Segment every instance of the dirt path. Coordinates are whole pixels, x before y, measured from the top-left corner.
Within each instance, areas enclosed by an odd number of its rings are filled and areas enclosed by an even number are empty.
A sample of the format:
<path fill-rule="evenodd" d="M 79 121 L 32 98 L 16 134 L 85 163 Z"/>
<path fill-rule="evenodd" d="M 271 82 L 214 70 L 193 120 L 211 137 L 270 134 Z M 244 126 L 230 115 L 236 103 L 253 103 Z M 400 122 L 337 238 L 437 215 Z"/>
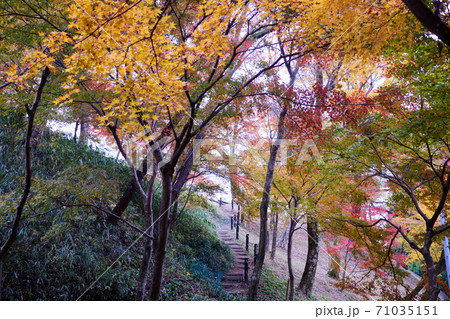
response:
<path fill-rule="evenodd" d="M 247 292 L 247 284 L 244 280 L 244 267 L 245 259 L 248 258 L 248 263 L 249 267 L 248 274 L 248 278 L 250 278 L 253 266 L 253 259 L 245 250 L 236 238 L 236 229 L 231 230 L 231 217 L 236 213 L 231 210 L 230 205 L 223 205 L 218 208 L 222 211 L 223 215 L 228 218 L 228 222 L 220 227 L 218 230 L 219 238 L 225 242 L 231 249 L 233 261 L 232 265 L 224 275 L 222 279 L 222 285 L 225 291 L 230 294 L 242 296 Z"/>

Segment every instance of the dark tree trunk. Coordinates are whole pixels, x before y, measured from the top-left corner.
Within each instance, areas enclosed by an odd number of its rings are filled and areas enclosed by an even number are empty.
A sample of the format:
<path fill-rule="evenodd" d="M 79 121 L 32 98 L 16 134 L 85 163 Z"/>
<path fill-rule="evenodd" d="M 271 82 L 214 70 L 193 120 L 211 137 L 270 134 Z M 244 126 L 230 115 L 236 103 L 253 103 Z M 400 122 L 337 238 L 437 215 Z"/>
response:
<path fill-rule="evenodd" d="M 131 201 L 134 194 L 136 190 L 136 187 L 133 181 L 131 181 L 122 195 L 112 212 L 114 215 L 111 214 L 107 216 L 106 220 L 110 223 L 116 226 L 119 220 L 116 216 L 120 217 L 122 214 L 126 209 Z"/>
<path fill-rule="evenodd" d="M 450 46 L 450 29 L 440 18 L 439 13 L 435 14 L 426 4 L 424 4 L 422 0 L 402 0 L 403 2 L 416 17 L 421 23 L 424 26 L 431 32 L 435 34 L 442 41 L 448 46 Z"/>
<path fill-rule="evenodd" d="M 152 258 L 152 244 L 153 246 L 152 238 L 146 237 L 144 248 L 143 260 L 141 265 L 140 272 L 137 284 L 136 300 L 141 301 L 145 300 L 147 283 L 147 278 L 148 272 Z M 145 232 L 152 236 L 153 236 L 153 191 L 155 179 L 157 174 L 156 165 L 154 165 L 153 173 L 150 179 L 148 188 L 147 192 L 147 196 L 144 200 L 144 212 L 146 220 L 146 225 Z"/>
<path fill-rule="evenodd" d="M 134 180 L 131 180 L 128 185 L 118 202 L 112 211 L 112 214 L 109 214 L 106 219 L 108 222 L 116 226 L 119 220 L 119 219 L 128 206 L 132 199 L 134 194 L 137 189 Z M 147 165 L 143 165 L 142 171 L 137 171 L 138 182 L 141 182 L 144 177 L 147 173 Z M 147 159 L 146 157 L 143 162 L 146 163 Z"/>
<path fill-rule="evenodd" d="M 273 260 L 275 258 L 277 245 L 277 236 L 278 218 L 278 213 L 274 213 L 273 216 L 273 221 L 272 240 L 272 247 L 271 254 L 270 258 Z"/>
<path fill-rule="evenodd" d="M 301 294 L 306 297 L 311 297 L 312 291 L 313 286 L 315 278 L 318 260 L 319 250 L 319 240 L 318 225 L 316 220 L 311 216 L 307 214 L 307 222 L 308 244 L 308 249 L 306 262 L 303 274 L 298 288 Z"/>
<path fill-rule="evenodd" d="M 146 237 L 145 240 L 144 251 L 138 279 L 137 284 L 136 296 L 135 301 L 144 301 L 145 299 L 147 283 L 147 277 L 151 262 L 152 258 L 152 245 L 153 243 L 151 238 Z M 146 231 L 150 234 L 152 232 Z"/>
<path fill-rule="evenodd" d="M 50 69 L 46 66 L 42 73 L 39 86 L 36 92 L 32 106 L 26 106 L 27 116 L 28 116 L 27 121 L 28 121 L 24 147 L 25 167 L 25 183 L 23 192 L 19 203 L 17 207 L 11 231 L 5 243 L 0 248 L 0 265 L 2 266 L 0 269 L 0 301 L 2 297 L 1 294 L 3 290 L 3 263 L 8 252 L 15 240 L 19 232 L 20 223 L 22 215 L 24 209 L 30 192 L 32 180 L 31 146 L 31 142 L 33 130 L 35 116 L 42 97 L 43 90 L 47 82 L 47 80 L 50 74 Z"/>
<path fill-rule="evenodd" d="M 295 217 L 291 217 L 288 239 L 287 258 L 288 265 L 289 281 L 289 290 L 288 299 L 293 302 L 295 292 L 294 288 L 295 284 L 295 279 L 294 272 L 292 264 L 292 253 L 293 235 L 295 231 L 296 224 Z"/>
<path fill-rule="evenodd" d="M 194 150 L 191 148 L 188 152 L 185 160 L 183 164 L 177 172 L 173 182 L 172 191 L 172 200 L 173 206 L 171 211 L 173 218 L 171 218 L 171 222 L 175 221 L 177 215 L 179 202 L 178 198 L 182 189 L 186 183 L 188 179 L 190 173 L 192 169 L 194 157 Z M 204 135 L 201 133 L 197 135 L 196 139 L 202 139 Z"/>
<path fill-rule="evenodd" d="M 77 133 L 79 124 L 79 120 L 78 119 L 75 123 L 76 125 L 75 127 L 73 140 L 76 145 L 77 142 Z"/>
<path fill-rule="evenodd" d="M 154 253 L 157 249 L 159 244 L 159 237 L 160 229 L 159 225 L 160 225 L 159 221 L 159 217 L 160 211 L 156 211 L 156 216 L 154 216 L 153 235 L 153 251 Z"/>
<path fill-rule="evenodd" d="M 407 294 L 403 299 L 404 300 L 411 300 L 416 297 L 425 286 L 425 282 L 422 278 L 414 289 Z M 440 257 L 440 258 L 438 262 L 435 266 L 436 272 L 437 275 L 441 274 L 445 269 L 446 268 L 445 255 L 443 250 Z"/>
<path fill-rule="evenodd" d="M 41 125 L 34 125 L 32 134 L 31 139 L 31 147 L 34 151 L 40 143 L 44 134 L 45 126 L 45 124 Z"/>
<path fill-rule="evenodd" d="M 166 252 L 166 247 L 168 238 L 170 221 L 169 217 L 172 203 L 172 189 L 173 167 L 166 164 L 167 165 L 161 168 L 162 190 L 162 197 L 160 205 L 160 212 L 158 244 L 156 249 L 154 261 L 155 263 L 153 271 L 150 295 L 150 300 L 159 300 L 162 283 L 163 271 Z"/>
<path fill-rule="evenodd" d="M 285 128 L 284 127 L 284 123 L 287 110 L 286 106 L 284 106 L 280 114 L 279 118 L 277 138 L 274 144 L 271 148 L 270 153 L 266 176 L 260 208 L 260 224 L 259 245 L 256 263 L 253 270 L 251 284 L 250 282 L 247 299 L 250 300 L 256 300 L 258 287 L 265 257 L 267 232 L 267 213 L 268 211 L 270 194 L 273 181 L 274 172 L 277 154 L 280 146 L 281 141 L 284 137 Z"/>
<path fill-rule="evenodd" d="M 427 273 L 428 283 L 428 293 L 427 300 L 430 301 L 436 301 L 438 300 L 439 290 L 437 283 L 437 275 L 435 266 L 434 261 L 431 255 L 429 248 L 424 248 L 423 251 L 423 256 L 425 261 Z"/>

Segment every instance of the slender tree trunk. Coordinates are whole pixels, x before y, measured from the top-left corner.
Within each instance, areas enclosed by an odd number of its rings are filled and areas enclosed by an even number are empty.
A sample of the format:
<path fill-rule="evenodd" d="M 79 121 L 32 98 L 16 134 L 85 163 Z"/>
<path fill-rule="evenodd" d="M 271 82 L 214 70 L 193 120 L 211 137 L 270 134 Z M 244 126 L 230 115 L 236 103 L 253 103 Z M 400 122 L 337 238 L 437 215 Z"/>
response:
<path fill-rule="evenodd" d="M 277 245 L 277 236 L 278 218 L 278 213 L 275 212 L 273 215 L 273 221 L 272 240 L 272 247 L 271 254 L 270 258 L 273 260 L 275 258 Z"/>
<path fill-rule="evenodd" d="M 434 263 L 434 261 L 431 255 L 429 248 L 424 248 L 423 251 L 423 256 L 426 264 L 428 283 L 428 295 L 427 300 L 430 301 L 437 301 L 438 299 L 439 291 L 437 283 L 437 276 L 436 269 Z"/>
<path fill-rule="evenodd" d="M 288 297 L 290 301 L 294 301 L 294 295 L 295 291 L 294 289 L 295 283 L 295 279 L 293 267 L 292 262 L 292 253 L 293 235 L 295 230 L 296 224 L 295 218 L 291 218 L 289 232 L 288 238 L 287 259 L 288 264 L 289 282 L 289 292 Z"/>
<path fill-rule="evenodd" d="M 313 286 L 315 278 L 318 260 L 319 250 L 319 239 L 318 226 L 317 222 L 313 216 L 307 215 L 307 222 L 308 244 L 308 250 L 306 262 L 303 274 L 298 288 L 300 291 L 300 293 L 306 297 L 311 297 L 312 291 Z"/>
<path fill-rule="evenodd" d="M 151 262 L 152 258 L 152 245 L 153 243 L 151 238 L 146 237 L 145 240 L 144 251 L 138 279 L 137 284 L 137 288 L 135 300 L 138 301 L 144 301 L 145 299 L 147 283 L 147 277 Z M 150 230 L 146 232 L 151 234 Z"/>
<path fill-rule="evenodd" d="M 121 216 L 128 206 L 132 199 L 134 194 L 137 190 L 136 185 L 134 180 L 132 179 L 129 183 L 126 189 L 113 209 L 112 214 L 107 216 L 106 220 L 113 225 L 117 225 L 118 221 Z M 146 164 L 147 162 L 147 157 L 145 157 L 143 161 L 144 165 L 142 167 L 142 171 L 137 171 L 138 182 L 141 182 L 147 173 L 148 168 Z"/>
<path fill-rule="evenodd" d="M 277 246 L 287 250 L 288 240 L 289 230 L 289 226 L 288 226 L 284 228 L 281 233 L 277 240 Z"/>
<path fill-rule="evenodd" d="M 19 203 L 17 207 L 15 216 L 11 231 L 5 243 L 0 248 L 0 265 L 2 265 L 0 269 L 0 295 L 3 290 L 3 262 L 8 252 L 15 240 L 19 232 L 19 228 L 22 214 L 30 192 L 32 180 L 31 143 L 36 112 L 41 100 L 43 91 L 50 73 L 49 67 L 45 67 L 42 73 L 39 86 L 36 92 L 34 101 L 31 107 L 26 104 L 27 117 L 28 115 L 27 122 L 28 121 L 24 147 L 25 167 L 25 183 L 23 192 Z"/>
<path fill-rule="evenodd" d="M 137 286 L 136 300 L 141 301 L 145 300 L 147 283 L 147 278 L 148 272 L 152 258 L 152 248 L 153 242 L 151 238 L 147 237 L 145 242 L 143 258 L 140 270 Z M 146 221 L 146 226 L 145 231 L 151 236 L 153 236 L 153 191 L 155 179 L 157 174 L 156 165 L 154 165 L 153 173 L 150 179 L 148 188 L 147 193 L 147 198 L 144 199 L 144 210 Z"/>
<path fill-rule="evenodd" d="M 159 224 L 160 226 L 159 219 L 160 211 L 156 211 L 156 216 L 154 216 L 153 235 L 153 251 L 154 253 L 157 249 L 159 245 L 159 237 L 160 229 Z M 154 262 L 155 264 L 155 261 Z"/>
<path fill-rule="evenodd" d="M 259 243 L 257 260 L 253 270 L 251 284 L 250 282 L 247 299 L 250 300 L 256 300 L 258 287 L 265 257 L 267 232 L 267 213 L 268 211 L 270 194 L 273 180 L 275 166 L 277 154 L 280 146 L 281 141 L 284 137 L 284 131 L 285 133 L 284 124 L 285 118 L 287 111 L 287 106 L 284 105 L 279 117 L 277 138 L 274 144 L 271 148 L 267 171 L 260 208 L 260 226 Z"/>
<path fill-rule="evenodd" d="M 87 142 L 88 137 L 89 133 L 88 134 L 89 126 L 89 119 L 87 115 L 88 114 L 83 113 L 80 118 L 80 131 L 79 140 L 82 142 Z"/>
<path fill-rule="evenodd" d="M 135 182 L 131 181 L 130 181 L 126 189 L 120 198 L 118 202 L 114 208 L 112 212 L 115 215 L 108 215 L 106 219 L 108 222 L 116 226 L 119 220 L 116 216 L 121 217 L 122 214 L 126 209 L 131 201 L 136 190 Z"/>
<path fill-rule="evenodd" d="M 79 120 L 77 120 L 75 124 L 76 124 L 74 132 L 74 135 L 73 140 L 76 145 L 77 141 L 77 133 L 79 124 Z"/>
<path fill-rule="evenodd" d="M 155 254 L 155 263 L 153 271 L 150 295 L 150 300 L 159 300 L 162 283 L 163 271 L 166 252 L 166 247 L 168 239 L 170 219 L 169 218 L 172 201 L 172 186 L 173 166 L 167 165 L 161 168 L 162 188 L 162 197 L 160 205 L 159 235 L 158 240 L 158 245 Z"/>

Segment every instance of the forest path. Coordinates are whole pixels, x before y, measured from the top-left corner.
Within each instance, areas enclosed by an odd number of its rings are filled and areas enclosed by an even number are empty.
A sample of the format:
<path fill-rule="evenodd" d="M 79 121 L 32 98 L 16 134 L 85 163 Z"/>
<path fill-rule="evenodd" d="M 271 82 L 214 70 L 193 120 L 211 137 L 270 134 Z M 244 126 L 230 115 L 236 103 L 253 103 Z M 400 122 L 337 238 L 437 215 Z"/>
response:
<path fill-rule="evenodd" d="M 228 204 L 219 207 L 219 209 L 225 217 L 229 220 L 218 229 L 219 238 L 227 244 L 231 249 L 233 261 L 231 266 L 222 278 L 222 286 L 227 293 L 241 296 L 245 295 L 247 291 L 248 285 L 244 280 L 244 270 L 245 258 L 248 258 L 248 263 L 249 267 L 248 274 L 248 280 L 250 280 L 253 266 L 253 258 L 250 256 L 236 239 L 236 229 L 231 230 L 231 218 L 236 213 L 232 211 L 231 206 Z"/>

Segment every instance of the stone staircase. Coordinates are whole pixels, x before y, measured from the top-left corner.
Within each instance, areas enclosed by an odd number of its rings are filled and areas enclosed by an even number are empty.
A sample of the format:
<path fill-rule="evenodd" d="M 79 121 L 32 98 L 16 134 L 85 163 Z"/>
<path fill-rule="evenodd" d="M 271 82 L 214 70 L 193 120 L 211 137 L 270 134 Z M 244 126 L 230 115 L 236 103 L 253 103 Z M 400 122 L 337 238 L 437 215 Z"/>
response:
<path fill-rule="evenodd" d="M 235 228 L 231 231 L 231 218 L 235 213 L 231 211 L 231 207 L 226 207 L 230 205 L 224 205 L 219 208 L 228 219 L 228 222 L 220 227 L 218 231 L 219 238 L 227 244 L 231 249 L 233 261 L 231 266 L 222 278 L 222 286 L 227 293 L 241 296 L 246 294 L 248 286 L 248 284 L 244 282 L 244 268 L 245 258 L 248 258 L 248 266 L 249 264 L 248 277 L 249 281 L 252 272 L 253 264 L 253 259 L 236 239 L 236 235 Z"/>

